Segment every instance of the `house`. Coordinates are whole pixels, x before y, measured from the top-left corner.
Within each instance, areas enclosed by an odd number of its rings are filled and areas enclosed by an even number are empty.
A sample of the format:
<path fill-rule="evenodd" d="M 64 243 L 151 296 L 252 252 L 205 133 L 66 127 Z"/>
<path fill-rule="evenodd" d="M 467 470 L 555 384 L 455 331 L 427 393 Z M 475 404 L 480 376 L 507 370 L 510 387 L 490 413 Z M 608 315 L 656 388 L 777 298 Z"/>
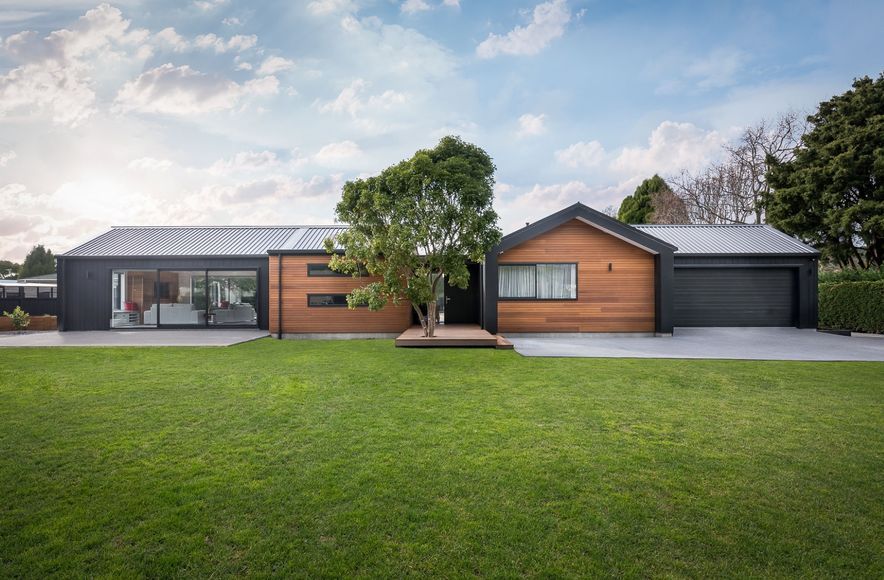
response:
<path fill-rule="evenodd" d="M 493 333 L 613 333 L 670 334 L 675 326 L 817 326 L 817 251 L 766 225 L 630 226 L 578 203 L 505 236 L 486 256 L 485 264 L 469 264 L 471 282 L 466 290 L 445 286 L 443 303 L 445 323 L 476 323 Z M 396 335 L 415 322 L 410 304 L 390 305 L 380 312 L 346 308 L 346 294 L 372 279 L 347 277 L 330 270 L 323 240 L 335 238 L 346 226 L 117 227 L 59 256 L 60 329 L 258 327 L 281 337 L 347 336 L 376 337 Z"/>

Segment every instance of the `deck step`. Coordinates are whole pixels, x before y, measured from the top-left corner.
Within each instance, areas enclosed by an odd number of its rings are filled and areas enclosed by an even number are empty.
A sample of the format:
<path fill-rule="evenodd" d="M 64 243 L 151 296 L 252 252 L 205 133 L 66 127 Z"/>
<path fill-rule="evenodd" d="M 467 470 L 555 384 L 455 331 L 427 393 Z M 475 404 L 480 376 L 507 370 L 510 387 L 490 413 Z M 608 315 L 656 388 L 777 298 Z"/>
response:
<path fill-rule="evenodd" d="M 510 350 L 514 349 L 514 344 L 503 336 L 497 334 L 497 341 L 495 347 L 497 349 L 506 350 Z"/>

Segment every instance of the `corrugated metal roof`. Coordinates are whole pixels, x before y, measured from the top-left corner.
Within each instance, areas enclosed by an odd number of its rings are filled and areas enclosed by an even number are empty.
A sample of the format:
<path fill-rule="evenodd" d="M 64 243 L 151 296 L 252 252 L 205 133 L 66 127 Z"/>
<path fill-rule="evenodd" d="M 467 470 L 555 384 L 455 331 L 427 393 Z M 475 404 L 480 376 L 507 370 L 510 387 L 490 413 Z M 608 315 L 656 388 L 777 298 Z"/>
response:
<path fill-rule="evenodd" d="M 117 227 L 67 252 L 63 256 L 80 257 L 84 256 L 99 257 L 125 256 L 129 257 L 144 256 L 233 256 L 266 255 L 267 250 L 281 245 L 301 228 L 297 226 L 208 226 L 202 227 L 148 226 L 128 227 Z"/>
<path fill-rule="evenodd" d="M 678 247 L 677 254 L 817 254 L 817 250 L 767 225 L 697 225 L 638 225 L 634 227 Z"/>
<path fill-rule="evenodd" d="M 335 241 L 338 235 L 347 229 L 347 226 L 341 225 L 333 226 L 306 226 L 301 228 L 280 246 L 275 246 L 268 249 L 277 250 L 306 251 L 325 251 L 324 242 L 328 237 Z"/>

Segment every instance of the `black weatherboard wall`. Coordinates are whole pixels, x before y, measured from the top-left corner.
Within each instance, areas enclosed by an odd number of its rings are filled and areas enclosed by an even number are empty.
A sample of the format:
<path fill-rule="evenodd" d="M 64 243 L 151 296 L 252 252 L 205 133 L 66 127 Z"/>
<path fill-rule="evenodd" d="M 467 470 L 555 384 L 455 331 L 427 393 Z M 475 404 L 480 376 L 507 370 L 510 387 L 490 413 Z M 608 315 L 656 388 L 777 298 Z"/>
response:
<path fill-rule="evenodd" d="M 112 284 L 111 271 L 117 269 L 142 270 L 171 269 L 184 270 L 257 270 L 258 282 L 258 328 L 268 329 L 268 258 L 256 256 L 240 257 L 202 257 L 192 256 L 179 258 L 171 257 L 143 258 L 109 257 L 68 257 L 58 258 L 59 292 L 59 330 L 109 330 L 112 313 Z"/>

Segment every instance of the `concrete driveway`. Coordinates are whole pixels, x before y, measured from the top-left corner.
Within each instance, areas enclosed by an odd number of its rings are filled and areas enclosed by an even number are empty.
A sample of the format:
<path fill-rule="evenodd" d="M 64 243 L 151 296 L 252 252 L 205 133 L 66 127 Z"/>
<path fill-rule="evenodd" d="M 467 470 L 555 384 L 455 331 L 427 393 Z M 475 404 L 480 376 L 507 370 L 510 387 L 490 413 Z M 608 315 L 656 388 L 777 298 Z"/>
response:
<path fill-rule="evenodd" d="M 505 335 L 514 345 L 516 351 L 524 356 L 555 357 L 669 358 L 698 359 L 790 360 L 803 361 L 884 361 L 884 337 L 849 337 L 817 332 L 812 329 L 782 328 L 676 328 L 672 337 L 607 337 L 603 335 L 555 337 L 530 337 L 526 335 Z"/>
<path fill-rule="evenodd" d="M 45 332 L 31 332 L 22 334 L 0 333 L 0 347 L 50 347 L 85 346 L 229 346 L 269 336 L 267 330 L 245 329 L 200 329 L 196 330 L 184 329 L 166 330 L 146 329 L 141 330 L 76 331 L 64 332 L 51 331 Z"/>

